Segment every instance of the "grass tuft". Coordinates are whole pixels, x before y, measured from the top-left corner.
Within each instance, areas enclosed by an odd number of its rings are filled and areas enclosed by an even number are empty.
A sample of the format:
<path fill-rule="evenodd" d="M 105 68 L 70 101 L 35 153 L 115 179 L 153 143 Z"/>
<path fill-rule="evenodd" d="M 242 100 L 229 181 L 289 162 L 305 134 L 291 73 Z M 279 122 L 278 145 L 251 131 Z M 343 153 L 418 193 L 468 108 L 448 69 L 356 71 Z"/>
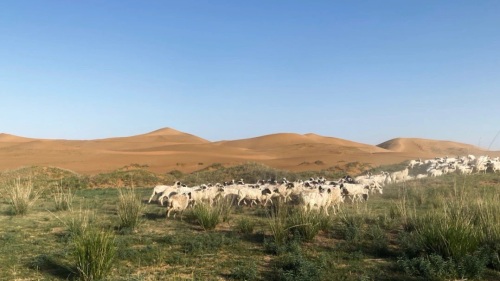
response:
<path fill-rule="evenodd" d="M 74 196 L 74 194 L 69 187 L 67 191 L 64 191 L 62 186 L 61 185 L 57 185 L 55 192 L 52 193 L 55 205 L 55 209 L 56 211 L 60 211 L 71 210 Z"/>
<path fill-rule="evenodd" d="M 33 184 L 31 180 L 22 181 L 19 177 L 13 184 L 9 184 L 5 186 L 5 190 L 10 204 L 12 208 L 12 213 L 16 215 L 26 215 L 30 209 L 36 202 L 40 196 L 42 192 L 42 190 L 35 191 Z"/>
<path fill-rule="evenodd" d="M 136 229 L 140 224 L 142 215 L 144 208 L 140 198 L 137 194 L 134 188 L 127 188 L 123 189 L 119 189 L 119 198 L 118 202 L 117 211 L 119 219 L 119 229 L 128 229 L 132 231 Z"/>
<path fill-rule="evenodd" d="M 81 280 L 87 281 L 102 280 L 108 276 L 111 270 L 115 256 L 116 250 L 114 234 L 107 230 L 98 229 L 95 227 L 90 227 L 78 235 L 73 237 L 74 250 L 74 254 L 76 261 L 76 266 Z"/>
<path fill-rule="evenodd" d="M 206 231 L 215 229 L 218 224 L 224 221 L 228 220 L 231 209 L 231 202 L 227 200 L 222 199 L 217 201 L 212 205 L 205 202 L 197 203 L 192 209 L 191 213 L 194 218 L 199 225 Z"/>

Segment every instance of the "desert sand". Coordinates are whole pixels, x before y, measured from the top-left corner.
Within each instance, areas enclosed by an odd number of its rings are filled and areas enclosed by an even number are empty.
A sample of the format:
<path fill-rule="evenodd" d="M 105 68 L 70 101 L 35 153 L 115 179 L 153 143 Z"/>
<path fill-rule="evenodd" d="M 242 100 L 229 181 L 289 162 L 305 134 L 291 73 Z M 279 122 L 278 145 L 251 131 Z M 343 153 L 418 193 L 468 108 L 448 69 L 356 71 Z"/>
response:
<path fill-rule="evenodd" d="M 135 136 L 90 140 L 36 139 L 4 134 L 0 134 L 0 170 L 8 170 L 26 166 L 52 166 L 71 170 L 84 174 L 93 174 L 115 170 L 131 164 L 147 165 L 148 170 L 158 173 L 164 173 L 174 170 L 190 172 L 202 169 L 214 163 L 219 163 L 227 166 L 250 162 L 257 162 L 275 168 L 293 171 L 318 170 L 334 167 L 342 167 L 351 162 L 365 163 L 373 166 L 398 163 L 411 159 L 464 155 L 468 154 L 498 156 L 500 152 L 485 151 L 472 145 L 446 141 L 411 138 L 396 138 L 377 145 L 370 145 L 337 138 L 310 134 L 280 133 L 245 139 L 212 142 L 196 136 L 169 128 L 164 128 L 152 132 Z"/>

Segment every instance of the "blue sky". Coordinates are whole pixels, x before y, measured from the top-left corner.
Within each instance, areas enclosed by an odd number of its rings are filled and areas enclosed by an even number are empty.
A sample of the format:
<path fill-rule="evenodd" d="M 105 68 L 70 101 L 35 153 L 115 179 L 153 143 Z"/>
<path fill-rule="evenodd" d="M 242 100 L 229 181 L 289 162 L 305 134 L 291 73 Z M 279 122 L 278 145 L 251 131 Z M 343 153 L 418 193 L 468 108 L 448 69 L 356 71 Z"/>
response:
<path fill-rule="evenodd" d="M 342 138 L 369 144 L 376 144 L 397 137 L 413 137 L 457 141 L 500 150 L 500 137 L 493 141 L 500 128 L 500 1 L 199 1 L 19 1 L 0 1 L 0 132 L 35 138 L 64 139 L 93 139 L 141 134 L 167 126 L 213 141 L 239 139 L 283 132 L 310 133 Z"/>

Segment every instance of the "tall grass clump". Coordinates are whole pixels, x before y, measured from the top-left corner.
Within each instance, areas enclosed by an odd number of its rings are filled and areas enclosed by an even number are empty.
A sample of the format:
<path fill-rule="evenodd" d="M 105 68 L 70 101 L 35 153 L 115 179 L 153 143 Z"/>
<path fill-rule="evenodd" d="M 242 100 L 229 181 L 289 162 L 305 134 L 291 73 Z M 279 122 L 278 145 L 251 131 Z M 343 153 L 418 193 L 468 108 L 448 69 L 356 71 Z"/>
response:
<path fill-rule="evenodd" d="M 295 208 L 289 215 L 287 224 L 289 225 L 289 229 L 293 230 L 293 232 L 299 235 L 301 240 L 309 242 L 313 240 L 316 235 L 324 228 L 325 220 L 327 223 L 328 218 L 324 212 L 317 211 L 313 210 L 309 211 L 304 211 L 300 209 Z"/>
<path fill-rule="evenodd" d="M 67 228 L 70 237 L 75 237 L 83 234 L 89 227 L 92 223 L 94 218 L 90 216 L 90 212 L 87 210 L 81 210 L 81 209 L 77 212 L 72 212 L 70 217 L 63 222 Z"/>
<path fill-rule="evenodd" d="M 128 229 L 132 231 L 136 229 L 139 225 L 141 223 L 141 219 L 144 208 L 140 198 L 136 193 L 134 188 L 126 188 L 122 189 L 119 189 L 119 198 L 117 208 L 117 212 L 119 220 L 119 229 Z"/>
<path fill-rule="evenodd" d="M 109 274 L 113 264 L 116 252 L 115 237 L 113 233 L 108 230 L 100 229 L 94 226 L 87 229 L 81 233 L 73 237 L 74 251 L 74 255 L 76 262 L 76 266 L 80 279 L 85 281 L 104 280 Z"/>
<path fill-rule="evenodd" d="M 412 228 L 406 228 L 406 232 L 400 235 L 402 243 L 403 256 L 398 263 L 404 268 L 406 272 L 430 278 L 480 278 L 487 265 L 495 267 L 495 259 L 498 255 L 500 234 L 500 209 L 497 201 L 488 199 L 491 191 L 484 192 L 476 189 L 472 192 L 462 187 L 457 187 L 456 182 L 451 189 L 438 191 L 428 190 L 433 194 L 441 194 L 433 198 L 440 202 L 423 214 L 418 214 L 409 215 L 407 219 Z M 416 247 L 408 246 L 411 244 L 418 244 L 422 251 L 416 251 Z M 413 241 L 408 243 L 408 237 Z M 441 186 L 436 188 L 447 189 Z"/>
<path fill-rule="evenodd" d="M 275 254 L 279 254 L 291 247 L 296 247 L 292 244 L 297 244 L 301 242 L 308 242 L 313 240 L 321 230 L 324 230 L 328 228 L 331 222 L 329 218 L 325 213 L 318 210 L 305 211 L 301 208 L 295 207 L 287 204 L 280 198 L 268 209 L 267 220 L 271 236 L 270 239 L 265 239 L 264 246 L 268 252 Z"/>
<path fill-rule="evenodd" d="M 487 199 L 478 200 L 475 207 L 479 210 L 478 215 L 479 224 L 481 228 L 482 240 L 483 249 L 488 258 L 488 266 L 500 272 L 500 206 L 498 203 L 500 199 L 500 195 L 497 194 Z"/>
<path fill-rule="evenodd" d="M 205 231 L 212 230 L 220 223 L 228 220 L 231 209 L 231 202 L 227 200 L 222 199 L 216 200 L 213 204 L 202 202 L 197 203 L 192 209 L 191 214 L 194 219 Z"/>
<path fill-rule="evenodd" d="M 287 241 L 289 237 L 289 227 L 287 222 L 287 218 L 289 213 L 290 206 L 289 206 L 284 202 L 280 199 L 272 206 L 269 213 L 269 217 L 268 222 L 271 233 L 273 240 L 273 244 L 277 247 L 284 246 Z"/>
<path fill-rule="evenodd" d="M 60 211 L 71 210 L 74 196 L 74 194 L 69 187 L 67 191 L 64 191 L 62 185 L 57 185 L 56 190 L 52 193 L 55 205 L 55 209 L 56 211 Z"/>
<path fill-rule="evenodd" d="M 12 213 L 16 215 L 23 215 L 27 214 L 29 210 L 36 202 L 42 193 L 42 189 L 36 190 L 35 189 L 31 179 L 23 181 L 19 178 L 12 183 L 5 186 L 6 195 L 12 208 Z"/>

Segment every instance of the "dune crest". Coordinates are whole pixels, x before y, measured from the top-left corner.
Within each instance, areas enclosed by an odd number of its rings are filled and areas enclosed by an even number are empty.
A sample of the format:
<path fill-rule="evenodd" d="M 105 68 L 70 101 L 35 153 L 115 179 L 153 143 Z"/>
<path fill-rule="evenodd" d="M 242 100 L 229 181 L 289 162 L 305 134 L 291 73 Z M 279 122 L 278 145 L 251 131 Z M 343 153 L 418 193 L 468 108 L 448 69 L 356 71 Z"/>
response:
<path fill-rule="evenodd" d="M 17 142 L 28 142 L 33 140 L 33 139 L 22 137 L 14 135 L 4 133 L 0 133 L 0 142 L 12 142 L 10 143 Z"/>
<path fill-rule="evenodd" d="M 412 154 L 428 154 L 439 155 L 443 154 L 454 155 L 462 155 L 484 153 L 482 149 L 472 145 L 454 142 L 450 141 L 415 138 L 395 138 L 377 145 L 377 146 L 391 151 Z"/>

